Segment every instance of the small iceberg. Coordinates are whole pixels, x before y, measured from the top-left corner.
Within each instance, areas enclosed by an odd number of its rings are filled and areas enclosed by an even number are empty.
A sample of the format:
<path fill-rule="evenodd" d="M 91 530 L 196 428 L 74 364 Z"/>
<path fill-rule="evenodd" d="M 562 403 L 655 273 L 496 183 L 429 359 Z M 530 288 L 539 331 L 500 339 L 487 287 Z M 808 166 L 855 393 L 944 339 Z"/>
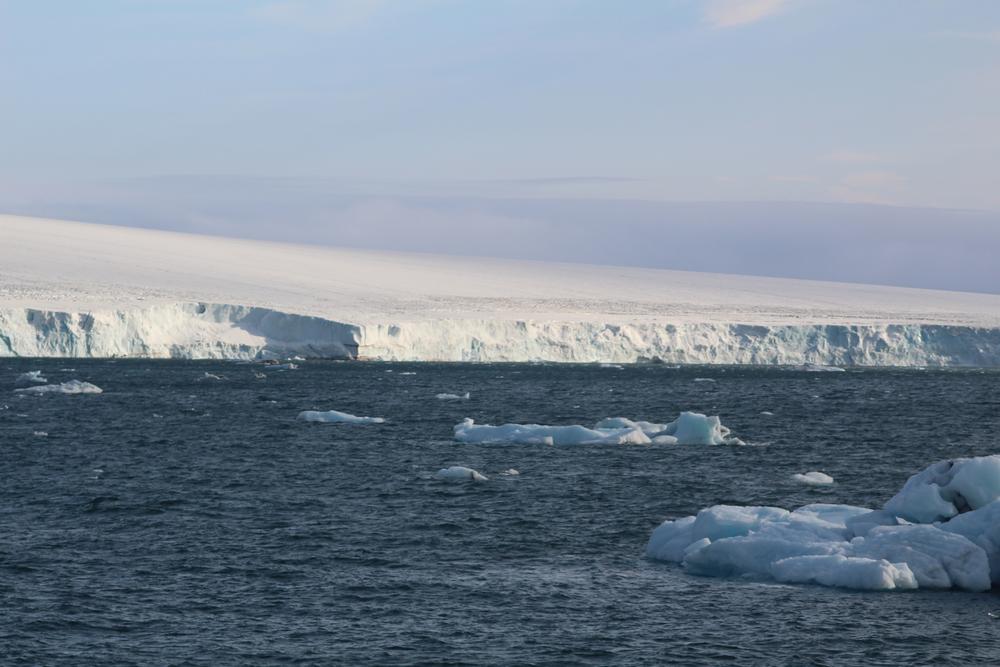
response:
<path fill-rule="evenodd" d="M 690 516 L 666 521 L 654 530 L 646 546 L 646 555 L 653 559 L 681 563 L 690 573 L 711 576 L 748 576 L 790 583 L 809 583 L 865 590 L 899 590 L 920 588 L 986 591 L 1000 582 L 1000 455 L 941 461 L 912 476 L 898 493 L 879 509 L 830 504 L 810 504 L 791 511 L 776 507 L 715 505 Z"/>
<path fill-rule="evenodd" d="M 74 379 L 60 384 L 49 384 L 30 387 L 14 390 L 19 393 L 37 395 L 46 394 L 99 394 L 103 392 L 101 388 L 93 384 L 87 382 L 83 382 Z"/>
<path fill-rule="evenodd" d="M 466 393 L 460 395 L 453 393 L 439 393 L 435 395 L 438 400 L 469 400 L 471 397 L 469 392 L 464 392 Z"/>
<path fill-rule="evenodd" d="M 15 380 L 15 387 L 26 387 L 35 384 L 45 384 L 49 381 L 42 375 L 42 371 L 36 370 L 19 374 Z"/>
<path fill-rule="evenodd" d="M 461 482 L 485 482 L 489 479 L 477 471 L 467 467 L 459 466 L 452 466 L 440 470 L 436 473 L 436 477 L 440 480 L 452 483 Z"/>
<path fill-rule="evenodd" d="M 795 367 L 796 370 L 808 372 L 846 372 L 845 369 L 835 366 L 824 365 L 812 363 L 806 363 Z"/>
<path fill-rule="evenodd" d="M 632 420 L 620 417 L 604 419 L 591 428 L 580 425 L 559 426 L 532 424 L 479 425 L 469 418 L 454 427 L 455 439 L 460 442 L 478 444 L 598 445 L 655 444 L 712 445 L 743 445 L 743 441 L 731 436 L 728 428 L 722 425 L 719 417 L 683 411 L 675 421 L 664 424 Z"/>
<path fill-rule="evenodd" d="M 334 410 L 324 412 L 318 411 L 303 411 L 298 414 L 298 419 L 309 422 L 334 423 L 365 424 L 377 424 L 384 423 L 386 420 L 380 417 L 366 417 L 355 416 L 347 413 Z"/>
<path fill-rule="evenodd" d="M 817 471 L 810 471 L 812 472 L 800 473 L 792 475 L 793 480 L 802 484 L 816 486 L 830 485 L 834 484 L 834 480 L 830 475 Z"/>

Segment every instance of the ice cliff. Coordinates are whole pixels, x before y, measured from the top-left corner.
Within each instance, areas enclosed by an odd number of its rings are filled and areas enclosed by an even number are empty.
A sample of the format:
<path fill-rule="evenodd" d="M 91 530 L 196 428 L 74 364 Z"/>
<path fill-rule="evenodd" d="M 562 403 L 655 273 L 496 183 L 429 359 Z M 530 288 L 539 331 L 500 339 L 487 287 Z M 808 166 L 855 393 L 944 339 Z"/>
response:
<path fill-rule="evenodd" d="M 278 355 L 298 354 L 319 357 L 354 357 L 357 353 L 358 327 L 314 317 L 289 314 L 263 308 L 219 304 L 184 303 L 136 309 L 78 313 L 27 309 L 0 309 L 0 356 L 59 357 L 248 358 L 259 357 L 265 349 Z"/>
<path fill-rule="evenodd" d="M 634 362 L 639 358 L 659 359 L 667 363 L 893 366 L 1000 366 L 1000 329 L 940 324 L 727 324 L 715 322 L 638 323 L 556 322 L 496 319 L 449 319 L 406 322 L 346 322 L 249 306 L 205 303 L 178 303 L 108 311 L 70 312 L 21 308 L 0 309 L 0 356 L 62 357 L 252 358 L 266 355 L 425 361 L 471 361 Z"/>

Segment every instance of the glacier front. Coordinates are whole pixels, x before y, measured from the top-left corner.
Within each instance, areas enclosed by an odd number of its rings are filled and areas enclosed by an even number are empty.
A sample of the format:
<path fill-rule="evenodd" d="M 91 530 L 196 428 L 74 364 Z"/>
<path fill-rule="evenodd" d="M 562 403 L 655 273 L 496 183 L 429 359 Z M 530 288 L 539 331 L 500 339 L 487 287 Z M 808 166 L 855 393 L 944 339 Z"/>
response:
<path fill-rule="evenodd" d="M 420 361 L 533 361 L 628 363 L 651 358 L 667 363 L 756 364 L 803 366 L 1000 366 L 1000 296 L 702 273 L 353 250 L 251 241 L 12 216 L 0 216 L 0 356 L 237 358 L 320 357 Z"/>

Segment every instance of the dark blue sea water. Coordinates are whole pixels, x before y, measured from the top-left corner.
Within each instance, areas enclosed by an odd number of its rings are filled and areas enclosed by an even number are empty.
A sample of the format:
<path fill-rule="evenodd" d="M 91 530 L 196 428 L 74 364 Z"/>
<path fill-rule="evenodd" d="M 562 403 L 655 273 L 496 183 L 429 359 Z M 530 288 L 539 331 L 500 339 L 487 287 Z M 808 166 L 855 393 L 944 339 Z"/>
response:
<path fill-rule="evenodd" d="M 694 665 L 1000 665 L 1000 623 L 986 613 L 1000 607 L 1000 595 L 947 592 L 870 593 L 688 575 L 678 566 L 644 560 L 644 543 L 658 522 L 719 503 L 798 505 L 820 501 L 879 506 L 914 472 L 936 459 L 1000 452 L 1000 372 L 871 370 L 843 373 L 807 373 L 774 369 L 408 364 L 304 362 L 300 369 L 254 378 L 260 367 L 221 362 L 6 360 L 0 366 L 0 509 L 0 664 L 12 665 L 488 664 L 492 665 L 663 664 Z M 667 421 L 685 408 L 719 415 L 750 447 L 636 446 L 572 447 L 463 445 L 452 441 L 452 427 L 466 416 L 485 422 L 593 423 L 606 415 Z M 77 378 L 105 388 L 101 395 L 21 397 L 11 391 L 17 373 L 39 369 L 53 382 Z M 296 422 L 298 411 L 312 408 L 386 417 L 389 423 L 367 427 Z M 485 484 L 449 485 L 432 478 L 437 468 L 460 463 L 491 477 Z M 790 474 L 822 469 L 838 480 L 831 489 L 797 486 Z M 470 401 L 436 401 L 437 392 L 467 392 Z"/>

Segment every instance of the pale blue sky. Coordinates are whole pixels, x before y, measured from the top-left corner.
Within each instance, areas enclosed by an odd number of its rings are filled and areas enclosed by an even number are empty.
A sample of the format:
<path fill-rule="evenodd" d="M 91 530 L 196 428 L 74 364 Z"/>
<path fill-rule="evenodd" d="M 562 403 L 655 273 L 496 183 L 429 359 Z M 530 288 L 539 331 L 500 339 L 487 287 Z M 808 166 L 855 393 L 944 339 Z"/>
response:
<path fill-rule="evenodd" d="M 435 182 L 600 177 L 623 180 L 549 183 L 561 193 L 685 200 L 776 200 L 873 201 L 912 205 L 1000 209 L 1000 3 L 993 0 L 743 0 L 726 2 L 682 0 L 332 0 L 240 1 L 232 0 L 0 0 L 0 177 L 36 181 L 174 174 L 215 174 L 328 178 L 348 182 Z"/>
<path fill-rule="evenodd" d="M 258 237 L 380 247 L 628 263 L 628 241 L 664 251 L 639 253 L 643 265 L 698 269 L 699 262 L 670 246 L 676 237 L 692 243 L 701 229 L 727 260 L 703 269 L 1000 291 L 1000 70 L 1000 0 L 59 0 L 0 0 L 0 211 Z M 808 207 L 801 202 L 889 204 L 901 210 Z M 926 208 L 979 210 L 974 219 L 959 211 L 926 212 Z M 746 257 L 749 239 L 757 239 L 757 258 Z M 622 238 L 640 228 L 646 239 Z M 609 238 L 624 243 L 609 254 Z M 698 210 L 677 202 L 703 202 Z"/>

